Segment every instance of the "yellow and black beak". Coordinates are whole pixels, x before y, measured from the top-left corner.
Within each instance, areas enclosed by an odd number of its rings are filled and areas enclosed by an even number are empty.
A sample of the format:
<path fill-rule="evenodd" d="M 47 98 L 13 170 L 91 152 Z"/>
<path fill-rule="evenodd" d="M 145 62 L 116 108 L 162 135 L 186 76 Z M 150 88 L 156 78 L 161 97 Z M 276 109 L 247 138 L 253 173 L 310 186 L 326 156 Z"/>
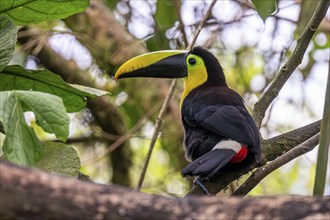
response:
<path fill-rule="evenodd" d="M 166 50 L 164 51 L 160 51 L 144 54 L 133 58 L 124 63 L 117 71 L 114 78 L 117 79 L 121 78 L 140 77 L 168 78 L 181 78 L 187 76 L 187 68 L 186 59 L 190 51 L 178 50 Z"/>

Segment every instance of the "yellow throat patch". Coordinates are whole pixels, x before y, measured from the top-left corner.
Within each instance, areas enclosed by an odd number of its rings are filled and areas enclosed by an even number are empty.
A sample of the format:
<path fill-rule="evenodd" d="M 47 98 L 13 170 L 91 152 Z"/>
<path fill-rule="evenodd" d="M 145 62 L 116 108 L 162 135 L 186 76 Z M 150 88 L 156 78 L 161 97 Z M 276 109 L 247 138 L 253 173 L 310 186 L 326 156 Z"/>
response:
<path fill-rule="evenodd" d="M 187 57 L 186 61 L 187 63 L 188 73 L 186 77 L 184 77 L 184 90 L 181 98 L 180 105 L 180 109 L 182 105 L 184 100 L 189 93 L 194 89 L 203 84 L 207 81 L 208 77 L 207 71 L 203 60 L 199 57 L 195 55 L 191 54 Z M 193 58 L 196 60 L 196 64 L 193 65 L 189 64 L 189 59 L 190 59 Z"/>

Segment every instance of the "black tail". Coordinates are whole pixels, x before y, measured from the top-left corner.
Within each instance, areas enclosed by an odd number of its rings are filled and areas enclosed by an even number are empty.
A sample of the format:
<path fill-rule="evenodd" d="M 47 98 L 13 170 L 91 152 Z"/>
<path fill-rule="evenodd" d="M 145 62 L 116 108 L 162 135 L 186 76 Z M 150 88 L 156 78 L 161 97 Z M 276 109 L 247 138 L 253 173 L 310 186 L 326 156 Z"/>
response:
<path fill-rule="evenodd" d="M 200 176 L 204 178 L 210 178 L 215 174 L 233 158 L 236 153 L 235 151 L 228 149 L 214 149 L 200 157 L 195 160 L 187 166 L 181 172 L 183 176 Z"/>

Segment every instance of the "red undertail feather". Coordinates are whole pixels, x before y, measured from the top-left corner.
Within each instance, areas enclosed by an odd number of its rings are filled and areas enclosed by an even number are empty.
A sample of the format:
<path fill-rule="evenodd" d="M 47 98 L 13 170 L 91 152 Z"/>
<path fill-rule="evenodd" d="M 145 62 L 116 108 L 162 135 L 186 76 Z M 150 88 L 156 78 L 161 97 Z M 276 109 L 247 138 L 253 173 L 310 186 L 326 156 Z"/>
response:
<path fill-rule="evenodd" d="M 242 146 L 239 152 L 236 153 L 234 157 L 230 160 L 230 162 L 235 163 L 241 162 L 247 155 L 248 153 L 248 148 L 246 146 Z"/>

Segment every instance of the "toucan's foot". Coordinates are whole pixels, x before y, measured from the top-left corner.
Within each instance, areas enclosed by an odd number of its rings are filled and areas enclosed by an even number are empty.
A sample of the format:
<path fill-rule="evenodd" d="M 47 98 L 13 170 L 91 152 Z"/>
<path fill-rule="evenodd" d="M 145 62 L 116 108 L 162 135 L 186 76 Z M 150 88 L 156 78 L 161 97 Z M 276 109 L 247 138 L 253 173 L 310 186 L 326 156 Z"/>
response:
<path fill-rule="evenodd" d="M 205 186 L 202 182 L 202 180 L 198 175 L 198 178 L 197 176 L 193 182 L 194 186 L 195 185 L 197 184 L 200 188 L 201 186 L 201 188 L 206 195 L 211 195 L 207 188 Z"/>

